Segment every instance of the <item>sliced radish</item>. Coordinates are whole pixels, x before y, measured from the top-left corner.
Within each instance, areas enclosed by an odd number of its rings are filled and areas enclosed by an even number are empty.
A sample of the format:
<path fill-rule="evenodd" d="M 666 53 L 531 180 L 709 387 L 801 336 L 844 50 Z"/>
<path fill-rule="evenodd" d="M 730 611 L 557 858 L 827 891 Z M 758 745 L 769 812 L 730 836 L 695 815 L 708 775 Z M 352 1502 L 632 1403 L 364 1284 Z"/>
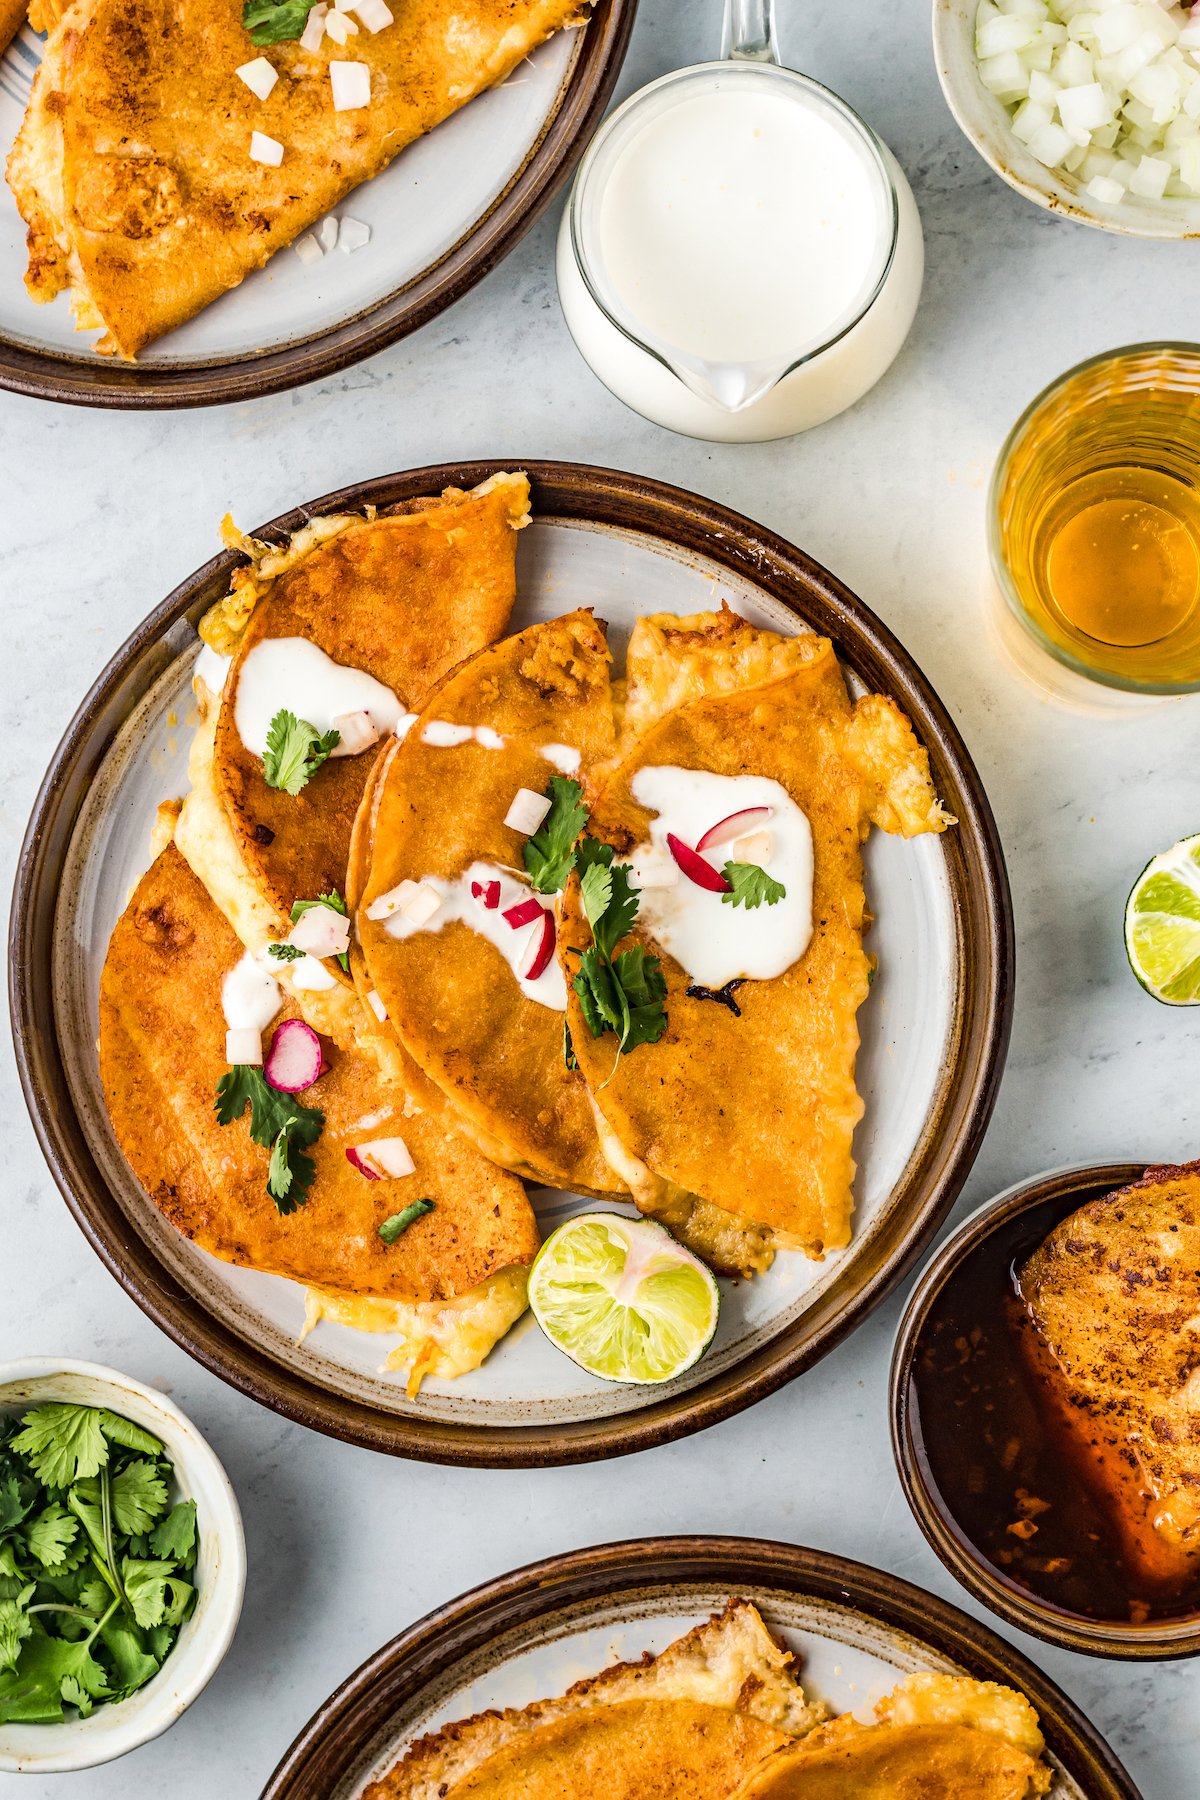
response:
<path fill-rule="evenodd" d="M 553 956 L 556 934 L 553 913 L 542 908 L 541 928 L 534 926 L 517 967 L 518 978 L 533 982 L 545 971 Z"/>
<path fill-rule="evenodd" d="M 404 1140 L 398 1136 L 372 1140 L 357 1146 L 358 1155 L 380 1170 L 384 1176 L 397 1180 L 415 1173 L 415 1164 Z"/>
<path fill-rule="evenodd" d="M 475 881 L 471 882 L 471 895 L 487 910 L 495 910 L 499 907 L 501 892 L 501 885 L 499 880 L 491 880 L 482 883 Z"/>
<path fill-rule="evenodd" d="M 512 929 L 518 929 L 535 921 L 545 910 L 540 901 L 531 897 L 505 909 L 502 916 Z"/>
<path fill-rule="evenodd" d="M 551 800 L 526 788 L 519 788 L 503 821 L 507 827 L 528 836 L 536 832 L 549 812 L 552 804 Z"/>
<path fill-rule="evenodd" d="M 263 1060 L 261 1038 L 261 1034 L 258 1030 L 250 1028 L 239 1028 L 226 1031 L 225 1050 L 226 1062 L 231 1065 L 261 1065 Z"/>
<path fill-rule="evenodd" d="M 769 806 L 760 806 L 743 809 L 727 816 L 705 832 L 696 845 L 697 851 L 702 853 L 708 850 L 731 842 L 766 825 L 772 816 L 773 809 Z"/>
<path fill-rule="evenodd" d="M 267 1083 L 278 1091 L 295 1094 L 304 1091 L 318 1079 L 324 1067 L 321 1043 L 316 1032 L 302 1020 L 286 1020 L 275 1030 L 264 1067 L 264 1075 Z"/>
<path fill-rule="evenodd" d="M 311 955 L 322 958 L 345 953 L 349 947 L 349 919 L 323 903 L 306 908 L 292 928 L 288 940 L 291 945 Z"/>
<path fill-rule="evenodd" d="M 356 1169 L 369 1180 L 378 1180 L 383 1178 L 382 1170 L 375 1166 L 373 1160 L 367 1157 L 359 1147 L 351 1146 L 346 1149 L 346 1156 L 352 1165 Z"/>
<path fill-rule="evenodd" d="M 694 849 L 672 833 L 668 833 L 666 841 L 670 852 L 683 874 L 699 886 L 709 891 L 722 893 L 731 891 L 731 884 Z"/>
<path fill-rule="evenodd" d="M 390 917 L 396 912 L 404 909 L 408 902 L 416 894 L 419 883 L 407 878 L 397 886 L 381 895 L 366 909 L 366 916 L 373 921 L 381 921 Z"/>

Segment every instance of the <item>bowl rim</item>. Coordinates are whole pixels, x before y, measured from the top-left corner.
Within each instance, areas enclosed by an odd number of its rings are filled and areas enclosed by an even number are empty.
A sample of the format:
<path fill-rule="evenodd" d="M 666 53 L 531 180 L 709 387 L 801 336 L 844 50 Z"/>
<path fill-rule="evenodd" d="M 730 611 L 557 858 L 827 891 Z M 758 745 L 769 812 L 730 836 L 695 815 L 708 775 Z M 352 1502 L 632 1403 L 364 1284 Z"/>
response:
<path fill-rule="evenodd" d="M 771 1592 L 808 1596 L 865 1616 L 943 1651 L 977 1678 L 1018 1686 L 1036 1705 L 1050 1751 L 1092 1800 L 1142 1800 L 1138 1789 L 1104 1738 L 1057 1684 L 989 1626 L 894 1573 L 829 1552 L 781 1541 L 706 1534 L 638 1538 L 582 1548 L 504 1573 L 429 1611 L 367 1659 L 323 1702 L 297 1735 L 263 1788 L 262 1800 L 307 1800 L 312 1794 L 333 1795 L 352 1773 L 365 1747 L 379 1740 L 397 1708 L 458 1663 L 485 1651 L 492 1643 L 562 1608 L 628 1594 L 633 1604 L 648 1591 L 701 1584 L 769 1602 Z"/>
<path fill-rule="evenodd" d="M 550 1426 L 473 1426 L 407 1416 L 328 1390 L 206 1314 L 130 1226 L 93 1157 L 71 1102 L 53 1019 L 53 930 L 58 882 L 83 799 L 123 720 L 152 682 L 179 655 L 200 614 L 224 592 L 241 555 L 228 549 L 194 572 L 138 626 L 94 683 L 55 751 L 33 807 L 17 868 L 10 919 L 8 974 L 14 1051 L 27 1109 L 53 1178 L 93 1249 L 133 1299 L 178 1345 L 239 1391 L 310 1428 L 374 1450 L 460 1466 L 531 1467 L 589 1461 L 648 1448 L 716 1423 L 781 1387 L 833 1348 L 902 1279 L 949 1210 L 972 1166 L 995 1102 L 1010 1034 L 1014 979 L 1014 934 L 1011 899 L 999 834 L 979 776 L 946 707 L 898 640 L 842 582 L 780 536 L 711 500 L 640 475 L 567 462 L 496 458 L 415 469 L 362 481 L 289 510 L 252 535 L 278 541 L 316 514 L 390 505 L 450 486 L 470 489 L 502 467 L 529 473 L 534 515 L 641 534 L 718 564 L 834 639 L 840 653 L 875 690 L 895 695 L 929 752 L 935 783 L 960 824 L 943 838 L 958 951 L 959 982 L 944 1079 L 931 1107 L 925 1134 L 908 1165 L 885 1223 L 846 1271 L 786 1330 L 706 1382 L 628 1413 Z"/>
<path fill-rule="evenodd" d="M 121 1394 L 133 1394 L 186 1441 L 186 1451 L 171 1450 L 172 1462 L 186 1470 L 202 1464 L 218 1496 L 218 1517 L 205 1514 L 221 1545 L 221 1556 L 211 1611 L 203 1614 L 205 1651 L 185 1688 L 165 1686 L 157 1706 L 146 1706 L 133 1721 L 122 1724 L 120 1704 L 104 1715 L 105 1731 L 97 1734 L 84 1753 L 67 1745 L 32 1762 L 28 1755 L 16 1758 L 4 1745 L 5 1726 L 0 1725 L 0 1772 L 44 1774 L 78 1771 L 106 1764 L 161 1736 L 189 1709 L 211 1680 L 228 1651 L 240 1620 L 248 1571 L 244 1530 L 238 1498 L 223 1464 L 199 1427 L 168 1395 L 111 1366 L 80 1359 L 39 1355 L 0 1362 L 0 1407 L 6 1389 L 19 1382 L 53 1382 L 60 1376 L 84 1376 L 113 1391 L 113 1411 L 120 1410 Z M 75 1720 L 49 1729 L 71 1733 Z"/>
<path fill-rule="evenodd" d="M 924 1478 L 915 1446 L 911 1383 L 919 1342 L 932 1306 L 964 1261 L 998 1229 L 1049 1201 L 1078 1197 L 1078 1204 L 1139 1181 L 1156 1164 L 1153 1160 L 1061 1165 L 1008 1187 L 972 1211 L 939 1247 L 920 1275 L 908 1299 L 897 1330 L 888 1379 L 891 1438 L 894 1461 L 906 1501 L 927 1542 L 951 1574 L 995 1615 L 1041 1640 L 1078 1653 L 1113 1660 L 1172 1660 L 1200 1653 L 1200 1616 L 1142 1627 L 1086 1619 L 1062 1612 L 1003 1582 L 961 1532 L 946 1524 L 946 1509 L 934 1486 Z"/>
<path fill-rule="evenodd" d="M 172 364 L 124 363 L 99 357 L 91 351 L 56 350 L 0 333 L 0 389 L 59 403 L 118 410 L 172 410 L 238 402 L 278 393 L 339 373 L 384 350 L 442 314 L 503 261 L 546 210 L 571 173 L 602 119 L 623 67 L 639 0 L 594 0 L 584 36 L 532 146 L 509 181 L 452 246 L 406 283 L 331 325 L 272 348 L 198 362 Z"/>
<path fill-rule="evenodd" d="M 959 82 L 950 74 L 948 49 L 952 33 L 962 33 L 972 28 L 975 0 L 933 0 L 932 25 L 934 59 L 943 97 L 957 125 L 974 150 L 1010 187 L 1046 210 L 1080 224 L 1109 233 L 1159 241 L 1187 241 L 1200 236 L 1200 196 L 1181 203 L 1194 208 L 1194 222 L 1189 228 L 1172 219 L 1169 208 L 1178 204 L 1172 200 L 1153 202 L 1134 196 L 1134 205 L 1122 201 L 1121 216 L 1092 210 L 1085 195 L 1066 186 L 1053 170 L 1043 169 L 1039 176 L 1032 171 L 1042 167 L 1029 158 L 1033 168 L 1025 172 L 1026 148 L 1013 137 L 1011 159 L 1000 159 L 989 149 L 965 99 Z M 985 107 L 1001 106 L 975 75 L 971 88 Z M 973 44 L 970 57 L 975 68 Z"/>

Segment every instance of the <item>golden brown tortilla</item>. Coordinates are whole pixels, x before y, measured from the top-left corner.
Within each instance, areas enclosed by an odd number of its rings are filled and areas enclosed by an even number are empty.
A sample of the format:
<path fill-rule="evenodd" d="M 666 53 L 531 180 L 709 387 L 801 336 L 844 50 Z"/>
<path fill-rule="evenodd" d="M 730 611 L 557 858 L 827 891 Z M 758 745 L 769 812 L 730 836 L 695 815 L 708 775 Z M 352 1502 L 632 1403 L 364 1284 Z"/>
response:
<path fill-rule="evenodd" d="M 577 1059 L 609 1132 L 604 1141 L 643 1210 L 654 1212 L 696 1247 L 708 1228 L 695 1200 L 769 1228 L 779 1241 L 815 1256 L 849 1242 L 854 1168 L 850 1142 L 863 1108 L 853 1077 L 859 1036 L 855 1013 L 868 992 L 869 961 L 862 948 L 864 901 L 860 845 L 872 822 L 907 836 L 947 825 L 930 784 L 928 758 L 893 701 L 871 694 L 852 705 L 831 643 L 811 633 L 785 639 L 724 611 L 689 619 L 649 618 L 632 633 L 624 741 L 617 765 L 604 775 L 588 830 L 625 853 L 648 838 L 650 815 L 631 798 L 631 781 L 644 765 L 674 765 L 732 776 L 749 773 L 779 780 L 809 817 L 814 839 L 813 938 L 801 960 L 774 981 L 748 981 L 736 992 L 740 1014 L 687 993 L 691 977 L 636 924 L 631 938 L 661 957 L 668 990 L 665 1035 L 616 1059 L 613 1034 L 592 1038 L 573 990 L 567 1014 Z M 559 947 L 564 969 L 572 973 L 591 940 L 575 875 L 567 885 Z"/>
<path fill-rule="evenodd" d="M 7 176 L 29 231 L 28 291 L 42 302 L 71 287 L 80 326 L 107 328 L 97 349 L 129 358 L 206 307 L 387 165 L 397 153 L 488 87 L 503 81 L 533 48 L 584 13 L 582 0 L 393 0 L 394 23 L 374 35 L 363 28 L 343 49 L 327 37 L 314 54 L 292 41 L 257 48 L 241 25 L 243 0 L 75 0 L 52 33 Z M 371 71 L 371 100 L 366 108 L 340 112 L 332 108 L 330 62 L 365 62 Z M 262 55 L 280 77 L 266 101 L 259 100 L 234 72 Z M 254 130 L 284 145 L 282 165 L 272 168 L 249 158 Z"/>
<path fill-rule="evenodd" d="M 466 1130 L 521 1174 L 582 1193 L 624 1193 L 601 1151 L 587 1091 L 563 1059 L 563 1015 L 524 997 L 498 949 L 458 921 L 399 941 L 366 914 L 371 902 L 407 878 L 458 877 L 476 858 L 521 868 L 524 837 L 503 823 L 518 788 L 542 792 L 555 772 L 537 746 L 563 743 L 581 751 L 584 771 L 611 755 L 613 731 L 608 652 L 603 630 L 587 611 L 528 629 L 481 652 L 446 678 L 388 762 L 373 802 L 372 860 L 356 921 L 368 976 L 411 1058 L 452 1101 Z M 500 750 L 471 741 L 449 749 L 422 742 L 423 725 L 430 719 L 491 728 L 507 740 Z"/>
<path fill-rule="evenodd" d="M 982 1730 L 959 1724 L 862 1727 L 839 1720 L 834 1726 L 823 1728 L 799 1745 L 780 1752 L 736 1790 L 736 1800 L 1032 1800 L 1048 1791 L 1048 1772 L 1019 1749 Z"/>
<path fill-rule="evenodd" d="M 536 1223 L 520 1183 L 482 1158 L 471 1145 L 427 1115 L 406 1116 L 403 1090 L 384 1081 L 372 1059 L 345 1046 L 324 1045 L 329 1069 L 299 1100 L 326 1113 L 325 1129 L 312 1152 L 317 1174 L 307 1203 L 283 1217 L 266 1191 L 268 1151 L 252 1143 L 247 1118 L 222 1128 L 214 1115 L 215 1087 L 226 1070 L 220 983 L 242 954 L 241 943 L 172 844 L 141 880 L 114 931 L 102 976 L 100 1058 L 105 1097 L 117 1140 L 147 1193 L 178 1229 L 216 1257 L 342 1293 L 421 1302 L 464 1295 L 501 1269 L 530 1262 L 539 1242 Z M 346 1160 L 346 1147 L 387 1135 L 405 1139 L 417 1171 L 404 1179 L 368 1181 Z M 436 1203 L 390 1247 L 378 1237 L 378 1224 L 420 1197 Z M 298 1015 L 288 1002 L 279 1018 Z"/>

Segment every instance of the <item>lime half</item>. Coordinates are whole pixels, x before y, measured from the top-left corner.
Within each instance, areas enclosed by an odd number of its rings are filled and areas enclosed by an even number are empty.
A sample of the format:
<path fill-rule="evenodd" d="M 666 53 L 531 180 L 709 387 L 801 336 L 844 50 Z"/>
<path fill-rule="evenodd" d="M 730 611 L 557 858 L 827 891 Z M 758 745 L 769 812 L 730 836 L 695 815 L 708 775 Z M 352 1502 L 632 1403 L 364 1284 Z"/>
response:
<path fill-rule="evenodd" d="M 1125 943 L 1130 964 L 1140 984 L 1159 1001 L 1172 1005 L 1200 1005 L 1200 834 L 1182 840 L 1147 864 L 1129 896 L 1125 916 Z"/>
<path fill-rule="evenodd" d="M 608 1380 L 631 1383 L 660 1383 L 676 1377 L 696 1362 L 712 1340 L 717 1324 L 720 1297 L 713 1274 L 657 1224 L 613 1213 L 591 1213 L 572 1218 L 552 1233 L 535 1258 L 529 1281 L 529 1305 L 545 1335 L 581 1367 Z"/>

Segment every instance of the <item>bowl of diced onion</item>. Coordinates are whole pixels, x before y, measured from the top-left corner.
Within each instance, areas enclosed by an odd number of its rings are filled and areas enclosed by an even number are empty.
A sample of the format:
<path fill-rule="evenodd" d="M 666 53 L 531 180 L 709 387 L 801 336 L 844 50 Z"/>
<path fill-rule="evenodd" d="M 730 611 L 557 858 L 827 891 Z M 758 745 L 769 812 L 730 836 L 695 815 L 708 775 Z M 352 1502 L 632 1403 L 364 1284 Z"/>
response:
<path fill-rule="evenodd" d="M 1200 236 L 1200 6 L 1155 0 L 934 0 L 934 51 L 943 92 L 956 121 L 981 155 L 1007 182 L 1037 204 L 1098 228 L 1142 237 L 1177 238 Z"/>

